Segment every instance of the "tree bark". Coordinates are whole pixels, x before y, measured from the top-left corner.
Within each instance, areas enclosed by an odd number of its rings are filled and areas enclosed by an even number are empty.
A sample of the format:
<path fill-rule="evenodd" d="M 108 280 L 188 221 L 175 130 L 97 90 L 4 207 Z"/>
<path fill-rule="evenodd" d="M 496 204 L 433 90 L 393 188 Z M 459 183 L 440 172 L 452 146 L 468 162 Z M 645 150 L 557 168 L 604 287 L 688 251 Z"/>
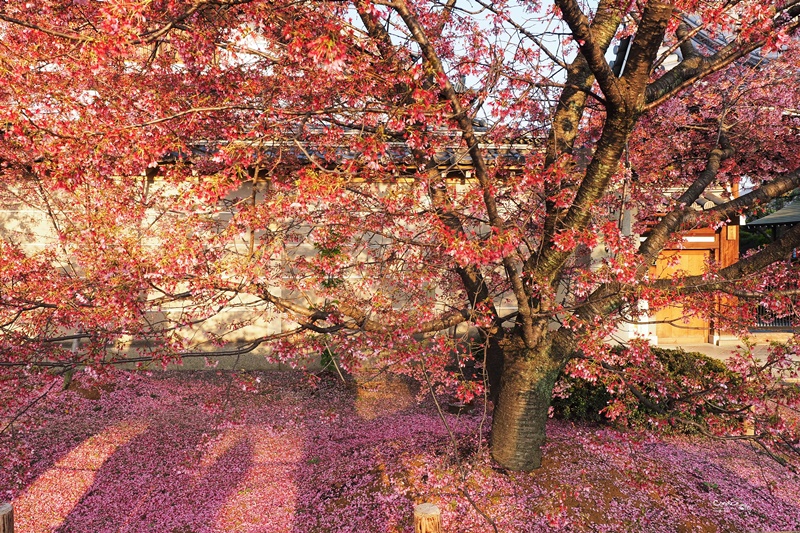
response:
<path fill-rule="evenodd" d="M 547 340 L 543 340 L 538 346 L 532 349 L 525 347 L 519 338 L 515 344 L 509 341 L 505 347 L 505 364 L 499 398 L 494 410 L 491 434 L 491 448 L 493 457 L 502 467 L 515 471 L 529 471 L 541 467 L 541 448 L 545 441 L 545 428 L 548 417 L 553 387 L 563 366 L 561 358 L 553 357 L 552 346 Z"/>

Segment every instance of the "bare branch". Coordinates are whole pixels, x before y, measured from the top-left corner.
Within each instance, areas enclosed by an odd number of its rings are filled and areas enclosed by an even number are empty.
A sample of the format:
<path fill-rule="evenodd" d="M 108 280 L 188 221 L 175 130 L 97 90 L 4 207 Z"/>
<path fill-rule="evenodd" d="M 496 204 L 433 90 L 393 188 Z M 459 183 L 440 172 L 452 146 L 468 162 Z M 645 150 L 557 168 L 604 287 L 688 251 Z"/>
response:
<path fill-rule="evenodd" d="M 505 232 L 505 222 L 499 213 L 497 202 L 492 189 L 484 155 L 480 149 L 478 140 L 473 127 L 472 119 L 463 107 L 458 95 L 447 76 L 441 61 L 418 20 L 411 12 L 407 4 L 403 1 L 395 4 L 394 8 L 403 20 L 417 43 L 420 47 L 426 60 L 433 70 L 442 86 L 442 93 L 454 110 L 454 118 L 458 124 L 470 155 L 477 179 L 481 186 L 483 201 L 491 225 L 501 234 Z M 516 297 L 525 336 L 529 341 L 535 337 L 531 317 L 532 312 L 530 308 L 522 281 L 512 260 L 508 257 L 504 257 L 503 262 Z"/>
<path fill-rule="evenodd" d="M 503 19 L 523 35 L 532 41 L 540 49 L 557 65 L 564 69 L 568 69 L 568 65 L 563 60 L 559 58 L 551 51 L 544 44 L 539 38 L 520 24 L 508 17 L 504 17 Z M 483 2 L 482 0 L 474 0 L 480 5 L 496 15 L 501 15 L 501 13 L 496 9 L 492 3 Z"/>

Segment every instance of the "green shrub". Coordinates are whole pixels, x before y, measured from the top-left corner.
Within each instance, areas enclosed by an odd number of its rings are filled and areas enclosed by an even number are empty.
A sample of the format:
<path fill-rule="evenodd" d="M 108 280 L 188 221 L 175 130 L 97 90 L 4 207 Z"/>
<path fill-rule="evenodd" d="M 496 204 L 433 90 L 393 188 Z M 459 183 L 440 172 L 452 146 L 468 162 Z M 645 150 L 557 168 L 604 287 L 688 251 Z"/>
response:
<path fill-rule="evenodd" d="M 602 422 L 607 419 L 600 411 L 606 407 L 612 398 L 605 385 L 599 381 L 593 382 L 563 374 L 559 379 L 567 397 L 554 396 L 551 402 L 554 417 L 567 420 L 598 422 Z"/>
<path fill-rule="evenodd" d="M 737 382 L 737 376 L 727 368 L 723 362 L 696 352 L 686 352 L 680 349 L 665 349 L 654 347 L 651 350 L 663 372 L 662 383 L 667 383 L 666 397 L 654 397 L 649 406 L 640 402 L 630 390 L 617 397 L 627 406 L 627 421 L 634 425 L 667 415 L 679 408 L 684 419 L 700 419 L 707 413 L 702 394 L 695 394 L 699 391 L 713 389 L 723 383 L 732 385 Z M 551 404 L 555 418 L 580 421 L 603 422 L 608 420 L 602 411 L 615 397 L 608 390 L 603 378 L 593 382 L 563 374 L 558 381 L 562 393 L 554 397 Z M 631 366 L 615 370 L 624 372 L 631 385 L 650 401 L 651 393 L 655 391 L 655 384 L 636 382 L 637 369 Z M 610 371 L 606 378 L 614 375 Z"/>

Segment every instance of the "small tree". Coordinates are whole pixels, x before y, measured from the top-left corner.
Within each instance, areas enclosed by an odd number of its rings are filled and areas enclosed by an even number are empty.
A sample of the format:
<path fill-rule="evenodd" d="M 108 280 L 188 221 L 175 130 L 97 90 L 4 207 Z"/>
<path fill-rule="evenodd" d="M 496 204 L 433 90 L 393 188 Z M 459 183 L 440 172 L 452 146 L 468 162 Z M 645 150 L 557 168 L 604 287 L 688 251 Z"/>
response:
<path fill-rule="evenodd" d="M 8 214 L 0 246 L 0 350 L 7 391 L 35 368 L 111 365 L 125 357 L 118 344 L 134 339 L 141 347 L 133 362 L 206 355 L 249 327 L 281 318 L 285 326 L 226 353 L 243 353 L 269 341 L 274 359 L 329 350 L 348 368 L 377 357 L 394 367 L 441 371 L 453 339 L 436 333 L 467 324 L 479 332 L 474 348 L 485 367 L 494 408 L 491 445 L 494 459 L 512 471 L 538 468 L 553 384 L 570 360 L 575 374 L 618 373 L 626 386 L 634 381 L 620 369 L 654 362 L 646 347 L 613 354 L 603 341 L 623 321 L 638 321 L 640 300 L 656 306 L 678 301 L 728 328 L 741 329 L 741 310 L 768 297 L 766 287 L 787 304 L 797 290 L 797 269 L 784 261 L 800 242 L 800 224 L 774 243 L 725 268 L 709 263 L 709 274 L 654 281 L 651 268 L 661 252 L 692 228 L 717 227 L 800 185 L 797 143 L 798 42 L 792 37 L 800 20 L 800 7 L 793 2 L 580 3 L 413 1 L 298 2 L 243 0 L 104 2 L 43 2 L 2 4 L 1 154 L 3 203 L 15 213 L 41 213 L 35 221 Z M 762 378 L 774 368 L 788 369 L 796 348 L 789 347 L 762 366 L 741 364 L 752 403 L 776 413 L 797 400 Z M 744 193 L 703 212 L 690 207 L 706 190 L 738 186 Z M 610 46 L 621 38 L 631 45 L 609 65 Z M 680 51 L 681 62 L 668 71 L 661 66 L 666 56 Z M 632 232 L 623 231 L 622 216 L 639 215 Z M 718 305 L 718 293 L 737 296 Z"/>

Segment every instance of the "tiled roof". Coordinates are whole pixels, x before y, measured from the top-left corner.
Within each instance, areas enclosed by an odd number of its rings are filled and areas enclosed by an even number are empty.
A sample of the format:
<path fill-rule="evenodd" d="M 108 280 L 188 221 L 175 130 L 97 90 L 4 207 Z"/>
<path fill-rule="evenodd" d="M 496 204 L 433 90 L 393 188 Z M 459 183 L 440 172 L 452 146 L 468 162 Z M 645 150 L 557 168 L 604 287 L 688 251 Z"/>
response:
<path fill-rule="evenodd" d="M 800 200 L 795 200 L 773 214 L 771 214 L 754 221 L 748 223 L 747 226 L 755 226 L 778 225 L 795 224 L 800 222 Z"/>

